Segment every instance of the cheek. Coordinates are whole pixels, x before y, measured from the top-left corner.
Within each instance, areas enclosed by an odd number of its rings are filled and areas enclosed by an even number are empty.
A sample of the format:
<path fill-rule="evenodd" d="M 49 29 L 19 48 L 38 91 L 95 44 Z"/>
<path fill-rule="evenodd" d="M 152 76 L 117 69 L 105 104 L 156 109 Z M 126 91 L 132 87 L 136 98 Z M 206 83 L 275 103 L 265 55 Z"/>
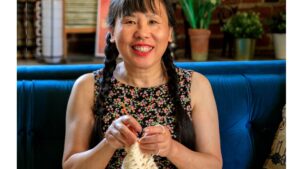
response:
<path fill-rule="evenodd" d="M 154 36 L 156 40 L 157 41 L 161 44 L 164 43 L 168 44 L 169 40 L 170 31 L 167 29 L 160 29 L 159 31 L 155 31 Z"/>
<path fill-rule="evenodd" d="M 162 32 L 155 34 L 155 37 L 157 45 L 161 51 L 162 50 L 164 52 L 168 45 L 169 39 L 168 39 L 169 37 L 167 32 Z"/>
<path fill-rule="evenodd" d="M 124 49 L 130 41 L 129 36 L 125 36 L 129 34 L 125 31 L 121 31 L 117 33 L 115 38 L 116 40 L 116 44 L 119 50 L 120 49 Z"/>
<path fill-rule="evenodd" d="M 116 36 L 116 41 L 120 43 L 121 42 L 127 41 L 126 40 L 126 36 L 124 36 L 124 32 L 121 31 L 117 33 Z"/>
<path fill-rule="evenodd" d="M 128 30 L 123 28 L 122 26 L 118 25 L 118 27 L 116 27 L 115 32 L 115 38 L 117 42 L 125 42 L 129 40 L 125 39 L 129 37 L 124 35 L 128 35 Z"/>

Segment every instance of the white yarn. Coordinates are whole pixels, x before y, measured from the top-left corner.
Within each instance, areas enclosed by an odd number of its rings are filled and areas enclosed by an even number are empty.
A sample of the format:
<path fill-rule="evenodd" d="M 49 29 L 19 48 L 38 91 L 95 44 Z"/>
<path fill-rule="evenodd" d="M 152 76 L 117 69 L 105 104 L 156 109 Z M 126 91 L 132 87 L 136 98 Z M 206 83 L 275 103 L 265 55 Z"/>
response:
<path fill-rule="evenodd" d="M 139 147 L 139 143 L 137 142 L 136 141 L 133 145 L 128 148 L 125 149 L 127 153 L 126 157 L 125 157 L 122 165 L 122 169 L 158 169 L 158 167 L 156 165 L 152 156 L 148 154 L 142 153 Z"/>

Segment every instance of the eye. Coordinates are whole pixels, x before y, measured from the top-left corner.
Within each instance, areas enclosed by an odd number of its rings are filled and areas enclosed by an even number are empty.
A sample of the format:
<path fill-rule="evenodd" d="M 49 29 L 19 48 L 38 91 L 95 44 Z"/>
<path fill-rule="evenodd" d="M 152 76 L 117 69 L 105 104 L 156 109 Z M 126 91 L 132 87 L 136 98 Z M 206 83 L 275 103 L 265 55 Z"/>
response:
<path fill-rule="evenodd" d="M 135 24 L 137 23 L 133 20 L 124 20 L 125 21 L 122 23 L 126 24 L 130 24 L 128 25 Z"/>
<path fill-rule="evenodd" d="M 135 24 L 135 21 L 131 20 L 129 20 L 124 23 L 128 24 Z"/>
<path fill-rule="evenodd" d="M 157 24 L 159 23 L 155 20 L 151 20 L 150 19 L 149 24 Z"/>
<path fill-rule="evenodd" d="M 133 25 L 131 24 L 136 24 L 136 21 L 134 19 L 127 17 L 123 19 L 122 22 L 124 24 Z"/>

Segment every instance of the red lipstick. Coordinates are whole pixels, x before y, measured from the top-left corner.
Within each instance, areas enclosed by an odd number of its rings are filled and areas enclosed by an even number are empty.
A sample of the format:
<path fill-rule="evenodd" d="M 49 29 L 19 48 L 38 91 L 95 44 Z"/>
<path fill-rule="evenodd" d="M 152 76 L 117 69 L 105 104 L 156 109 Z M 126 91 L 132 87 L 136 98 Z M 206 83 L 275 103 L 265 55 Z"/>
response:
<path fill-rule="evenodd" d="M 154 47 L 151 45 L 143 43 L 137 43 L 133 45 L 132 46 L 133 51 L 136 55 L 144 57 L 150 54 L 152 50 Z"/>

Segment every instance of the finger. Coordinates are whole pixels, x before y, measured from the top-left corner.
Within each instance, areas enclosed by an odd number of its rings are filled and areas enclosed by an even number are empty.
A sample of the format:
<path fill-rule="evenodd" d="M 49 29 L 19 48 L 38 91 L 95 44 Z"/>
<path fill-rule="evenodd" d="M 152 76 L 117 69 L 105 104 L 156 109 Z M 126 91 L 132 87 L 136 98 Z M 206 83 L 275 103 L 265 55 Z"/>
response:
<path fill-rule="evenodd" d="M 157 134 L 164 134 L 169 131 L 167 127 L 160 125 L 156 125 L 158 126 L 151 126 L 147 127 L 144 129 L 144 133 L 148 135 Z"/>
<path fill-rule="evenodd" d="M 127 143 L 131 145 L 132 144 L 137 140 L 137 135 L 136 135 L 126 126 L 122 123 L 119 123 L 117 122 L 113 124 L 114 128 L 122 135 L 122 139 L 126 141 Z"/>
<path fill-rule="evenodd" d="M 142 149 L 148 151 L 153 151 L 159 148 L 159 145 L 157 144 L 140 144 L 140 149 Z"/>
<path fill-rule="evenodd" d="M 111 135 L 119 142 L 123 145 L 128 146 L 129 146 L 126 141 L 126 139 L 119 131 L 115 129 L 111 129 L 110 132 Z"/>
<path fill-rule="evenodd" d="M 143 144 L 156 143 L 160 143 L 164 141 L 165 140 L 166 140 L 164 136 L 160 134 L 156 134 L 152 135 L 146 135 L 140 139 L 140 143 Z"/>
<path fill-rule="evenodd" d="M 137 121 L 136 119 L 129 115 L 125 115 L 121 117 L 121 121 L 127 126 L 131 126 L 129 127 L 135 130 L 133 131 L 137 131 L 135 132 L 140 133 L 142 131 L 142 127 L 141 126 Z"/>
<path fill-rule="evenodd" d="M 113 148 L 118 149 L 124 146 L 124 144 L 123 144 L 117 140 L 116 140 L 114 136 L 113 136 L 109 133 L 107 133 L 105 137 L 107 140 L 107 141 Z"/>
<path fill-rule="evenodd" d="M 161 152 L 162 154 L 164 150 L 163 149 L 160 145 L 161 144 L 147 144 L 145 145 L 140 145 L 140 148 L 143 153 L 145 153 L 155 155 L 161 155 Z"/>

